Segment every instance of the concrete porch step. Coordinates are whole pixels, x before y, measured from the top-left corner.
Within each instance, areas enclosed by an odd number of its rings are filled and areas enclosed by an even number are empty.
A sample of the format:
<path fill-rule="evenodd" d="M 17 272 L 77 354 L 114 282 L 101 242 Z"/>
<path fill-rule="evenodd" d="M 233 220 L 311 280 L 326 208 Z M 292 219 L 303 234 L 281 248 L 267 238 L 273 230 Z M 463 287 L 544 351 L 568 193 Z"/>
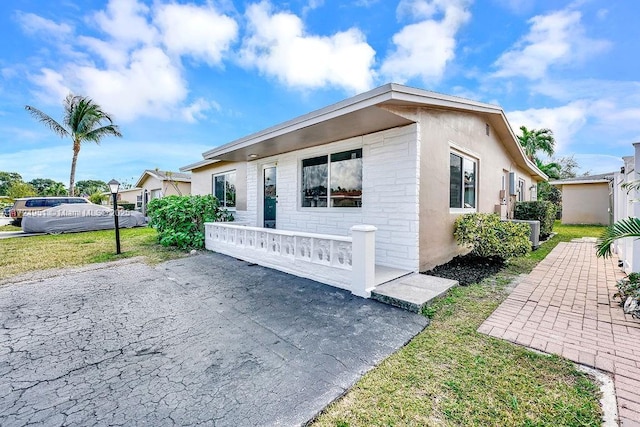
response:
<path fill-rule="evenodd" d="M 414 273 L 377 286 L 371 293 L 371 298 L 384 303 L 405 309 L 406 310 L 418 313 L 434 299 L 445 294 L 448 289 L 458 285 L 458 281 L 418 273 Z"/>

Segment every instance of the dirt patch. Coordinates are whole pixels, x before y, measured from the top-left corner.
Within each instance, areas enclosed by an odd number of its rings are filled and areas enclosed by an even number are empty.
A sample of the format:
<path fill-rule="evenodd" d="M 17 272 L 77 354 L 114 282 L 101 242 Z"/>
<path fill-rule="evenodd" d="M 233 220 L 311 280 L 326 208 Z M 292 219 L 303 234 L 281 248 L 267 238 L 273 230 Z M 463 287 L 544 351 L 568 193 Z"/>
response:
<path fill-rule="evenodd" d="M 421 273 L 424 274 L 456 280 L 463 286 L 466 286 L 473 283 L 478 283 L 484 279 L 497 273 L 504 267 L 504 261 L 497 258 L 485 258 L 469 255 L 457 256 L 447 263 L 438 266 L 430 270 Z"/>

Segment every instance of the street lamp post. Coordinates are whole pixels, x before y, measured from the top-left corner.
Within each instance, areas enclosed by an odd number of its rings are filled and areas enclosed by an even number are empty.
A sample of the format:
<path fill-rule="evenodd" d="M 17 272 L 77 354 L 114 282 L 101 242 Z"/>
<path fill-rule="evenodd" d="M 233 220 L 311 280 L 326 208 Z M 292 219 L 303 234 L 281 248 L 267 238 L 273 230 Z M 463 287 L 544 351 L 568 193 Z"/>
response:
<path fill-rule="evenodd" d="M 119 189 L 120 183 L 113 178 L 108 184 L 111 193 L 113 198 L 114 214 L 115 231 L 116 241 L 116 253 L 121 254 L 120 244 L 119 227 L 118 215 L 117 200 L 117 196 Z"/>

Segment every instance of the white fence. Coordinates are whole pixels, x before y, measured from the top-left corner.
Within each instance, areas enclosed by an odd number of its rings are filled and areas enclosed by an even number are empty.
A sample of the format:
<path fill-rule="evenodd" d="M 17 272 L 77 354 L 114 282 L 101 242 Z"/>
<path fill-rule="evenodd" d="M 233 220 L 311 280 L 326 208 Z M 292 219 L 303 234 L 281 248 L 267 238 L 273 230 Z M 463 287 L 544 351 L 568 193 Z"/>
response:
<path fill-rule="evenodd" d="M 614 221 L 618 221 L 625 218 L 632 217 L 640 217 L 640 191 L 624 188 L 624 184 L 634 182 L 640 179 L 640 143 L 634 143 L 634 156 L 623 157 L 624 165 L 621 171 L 614 174 L 614 179 L 611 189 L 614 214 Z M 621 267 L 627 273 L 640 271 L 640 240 L 633 237 L 628 237 L 614 242 L 613 249 L 621 263 Z"/>
<path fill-rule="evenodd" d="M 348 290 L 361 297 L 369 297 L 374 286 L 375 266 L 375 235 L 376 227 L 368 225 L 356 225 L 351 228 L 351 236 L 342 236 L 318 234 L 252 227 L 229 223 L 205 223 L 205 245 L 206 249 L 306 278 Z"/>

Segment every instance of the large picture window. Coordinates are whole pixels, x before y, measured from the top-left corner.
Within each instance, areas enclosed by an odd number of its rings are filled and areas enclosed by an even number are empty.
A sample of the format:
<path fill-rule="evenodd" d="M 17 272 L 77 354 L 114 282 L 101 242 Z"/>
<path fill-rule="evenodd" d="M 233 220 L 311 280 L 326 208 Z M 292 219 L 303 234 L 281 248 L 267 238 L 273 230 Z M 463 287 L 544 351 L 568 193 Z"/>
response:
<path fill-rule="evenodd" d="M 302 207 L 361 207 L 362 203 L 362 149 L 357 149 L 302 160 Z"/>
<path fill-rule="evenodd" d="M 450 153 L 450 208 L 465 209 L 476 209 L 476 184 L 477 166 L 476 161 L 458 154 Z"/>
<path fill-rule="evenodd" d="M 220 206 L 228 208 L 235 208 L 236 204 L 236 186 L 235 188 L 236 174 L 235 170 L 221 174 L 215 175 L 213 177 L 213 195 L 218 199 Z"/>

